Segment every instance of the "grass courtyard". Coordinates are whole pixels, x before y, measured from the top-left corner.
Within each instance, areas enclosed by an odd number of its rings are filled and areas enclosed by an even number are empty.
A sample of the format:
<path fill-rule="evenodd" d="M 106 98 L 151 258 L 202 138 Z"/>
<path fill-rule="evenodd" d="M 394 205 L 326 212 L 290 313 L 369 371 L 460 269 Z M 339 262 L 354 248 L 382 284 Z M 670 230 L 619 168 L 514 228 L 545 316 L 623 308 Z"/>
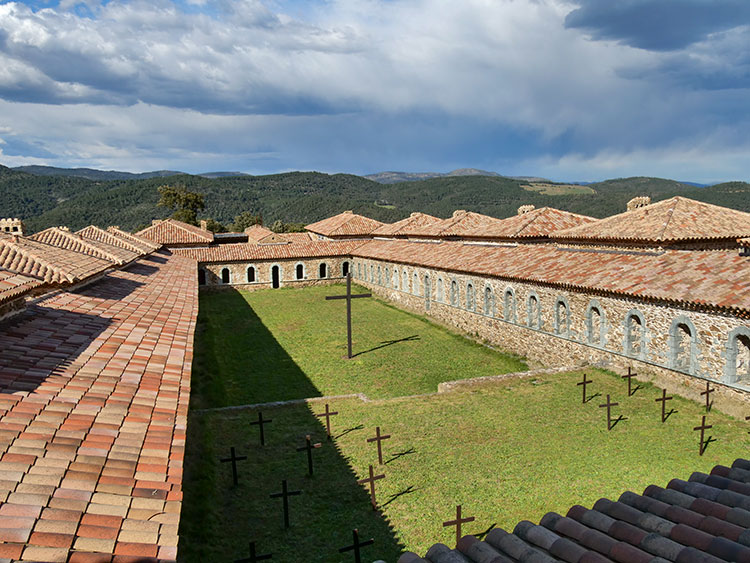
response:
<path fill-rule="evenodd" d="M 257 409 L 193 411 L 189 423 L 179 555 L 182 561 L 233 560 L 248 556 L 248 541 L 257 541 L 258 553 L 273 553 L 273 561 L 353 561 L 352 553 L 338 554 L 338 548 L 351 544 L 351 529 L 358 528 L 363 539 L 375 538 L 375 545 L 363 549 L 363 560 L 395 561 L 404 548 L 422 553 L 437 540 L 452 546 L 453 532 L 440 524 L 454 517 L 456 503 L 477 520 L 464 528 L 465 533 L 479 533 L 494 524 L 509 530 L 522 519 L 537 521 L 548 511 L 566 512 L 572 504 L 592 505 L 599 497 L 617 498 L 625 489 L 640 492 L 649 484 L 665 485 L 673 477 L 687 479 L 692 471 L 704 471 L 746 455 L 750 448 L 748 425 L 713 410 L 708 417 L 714 441 L 700 458 L 696 431 L 704 410 L 701 405 L 676 397 L 668 405 L 676 410 L 663 425 L 660 421 L 659 389 L 643 382 L 633 397 L 627 397 L 627 383 L 611 373 L 588 369 L 592 399 L 582 406 L 579 382 L 584 371 L 511 379 L 443 394 L 409 397 L 403 395 L 434 392 L 438 381 L 515 371 L 523 364 L 372 299 L 355 302 L 355 350 L 373 350 L 350 361 L 344 360 L 343 317 L 322 295 L 340 293 L 341 286 L 290 291 L 210 294 L 201 297 L 201 321 L 193 382 L 194 405 L 218 406 L 294 398 L 315 389 L 313 396 L 363 392 L 377 400 L 339 399 L 328 401 L 339 414 L 331 419 L 335 441 L 326 441 L 324 424 L 314 415 L 323 411 L 326 400 L 263 408 L 263 416 L 274 421 L 266 426 L 266 446 L 259 445 Z M 264 341 L 263 368 L 248 359 L 223 359 L 217 347 L 222 337 L 232 342 Z M 355 482 L 367 476 L 370 463 L 387 476 L 376 483 L 380 511 L 372 511 L 366 489 Z M 290 498 L 291 528 L 284 530 L 280 500 L 268 496 L 281 490 L 281 479 L 303 494 Z M 290 336 L 310 319 L 324 331 L 326 325 L 337 325 L 313 345 Z M 612 413 L 628 417 L 607 432 L 605 409 L 598 408 L 608 393 L 621 404 Z M 308 477 L 306 453 L 296 451 L 309 435 L 323 446 L 314 451 L 315 475 Z M 230 465 L 218 459 L 228 457 L 230 446 L 249 459 L 238 462 L 239 484 L 233 485 Z M 383 442 L 384 466 L 378 466 L 375 445 L 365 441 L 375 435 L 375 426 L 393 437 Z M 251 323 L 238 325 L 240 315 L 237 295 L 252 306 Z M 209 381 L 195 381 L 210 364 L 215 371 Z M 429 361 L 429 373 L 403 375 Z M 258 350 L 235 346 L 232 354 L 259 354 Z M 279 370 L 269 349 L 274 340 L 280 366 Z M 415 333 L 419 338 L 381 346 Z M 374 312 L 361 316 L 365 302 Z M 283 385 L 271 382 L 281 372 Z M 243 383 L 260 389 L 244 390 Z"/>

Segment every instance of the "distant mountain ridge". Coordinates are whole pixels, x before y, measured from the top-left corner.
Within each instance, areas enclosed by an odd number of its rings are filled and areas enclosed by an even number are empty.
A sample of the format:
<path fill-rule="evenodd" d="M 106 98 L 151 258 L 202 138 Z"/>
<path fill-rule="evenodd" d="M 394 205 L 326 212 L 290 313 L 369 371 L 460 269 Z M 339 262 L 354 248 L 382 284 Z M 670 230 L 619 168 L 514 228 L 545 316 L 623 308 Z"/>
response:
<path fill-rule="evenodd" d="M 472 168 L 457 169 L 447 173 L 431 172 L 416 173 L 410 172 L 401 172 L 389 171 L 365 175 L 364 177 L 370 180 L 383 184 L 391 184 L 412 181 L 417 181 L 435 178 L 462 176 L 475 176 L 506 177 L 498 173 Z"/>

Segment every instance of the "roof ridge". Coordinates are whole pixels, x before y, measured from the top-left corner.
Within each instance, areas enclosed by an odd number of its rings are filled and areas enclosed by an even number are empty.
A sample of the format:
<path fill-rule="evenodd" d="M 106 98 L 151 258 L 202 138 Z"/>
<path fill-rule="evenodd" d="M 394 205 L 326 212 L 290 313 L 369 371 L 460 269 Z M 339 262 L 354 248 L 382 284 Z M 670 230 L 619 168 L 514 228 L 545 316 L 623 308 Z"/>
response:
<path fill-rule="evenodd" d="M 672 198 L 674 200 L 670 208 L 667 212 L 667 217 L 661 230 L 658 234 L 656 238 L 657 241 L 661 241 L 664 240 L 664 236 L 672 220 L 675 210 L 677 206 L 681 200 L 680 196 L 675 196 Z M 668 199 L 664 201 L 669 201 Z"/>
<path fill-rule="evenodd" d="M 19 245 L 13 237 L 8 239 L 4 239 L 17 253 L 27 260 L 35 261 L 47 269 L 55 276 L 65 279 L 71 283 L 75 282 L 77 279 L 74 275 L 63 271 L 62 269 L 55 266 L 42 257 L 36 255 Z M 34 243 L 48 246 L 51 248 L 58 248 L 51 245 L 31 239 L 23 239 L 27 241 L 31 240 Z M 5 268 L 11 271 L 16 271 L 9 268 Z M 46 276 L 42 278 L 46 281 Z"/>

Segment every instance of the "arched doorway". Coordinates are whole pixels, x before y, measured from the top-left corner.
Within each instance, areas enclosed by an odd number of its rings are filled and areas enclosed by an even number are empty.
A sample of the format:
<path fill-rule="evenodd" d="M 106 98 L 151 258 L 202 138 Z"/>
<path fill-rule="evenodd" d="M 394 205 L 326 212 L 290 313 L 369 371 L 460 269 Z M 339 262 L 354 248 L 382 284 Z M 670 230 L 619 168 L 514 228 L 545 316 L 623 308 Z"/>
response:
<path fill-rule="evenodd" d="M 279 288 L 280 284 L 280 271 L 279 266 L 276 265 L 271 268 L 272 286 L 274 288 Z"/>
<path fill-rule="evenodd" d="M 348 261 L 344 261 L 342 265 L 342 275 L 343 277 L 347 277 L 349 273 L 350 266 Z"/>
<path fill-rule="evenodd" d="M 199 285 L 205 285 L 206 283 L 206 273 L 204 269 L 200 268 L 198 271 L 198 281 Z"/>

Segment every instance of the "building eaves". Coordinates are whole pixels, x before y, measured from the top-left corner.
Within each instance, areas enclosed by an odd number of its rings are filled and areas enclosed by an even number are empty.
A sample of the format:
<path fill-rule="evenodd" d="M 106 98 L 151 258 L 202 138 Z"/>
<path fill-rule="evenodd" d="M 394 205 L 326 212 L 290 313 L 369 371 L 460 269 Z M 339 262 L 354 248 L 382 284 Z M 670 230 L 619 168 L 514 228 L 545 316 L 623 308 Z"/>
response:
<path fill-rule="evenodd" d="M 0 269 L 0 305 L 12 301 L 30 293 L 34 290 L 44 285 L 43 281 L 37 279 L 4 269 Z"/>
<path fill-rule="evenodd" d="M 141 254 L 103 242 L 86 238 L 81 236 L 66 229 L 58 227 L 51 227 L 28 237 L 39 242 L 85 254 L 106 260 L 120 266 L 128 263 L 136 259 Z"/>
<path fill-rule="evenodd" d="M 341 241 L 312 241 L 304 243 L 259 244 L 241 243 L 198 248 L 177 248 L 172 251 L 176 254 L 197 260 L 200 263 L 220 263 L 242 261 L 280 260 L 286 259 L 330 257 L 351 255 L 352 251 L 369 241 L 362 240 L 343 240 Z"/>

